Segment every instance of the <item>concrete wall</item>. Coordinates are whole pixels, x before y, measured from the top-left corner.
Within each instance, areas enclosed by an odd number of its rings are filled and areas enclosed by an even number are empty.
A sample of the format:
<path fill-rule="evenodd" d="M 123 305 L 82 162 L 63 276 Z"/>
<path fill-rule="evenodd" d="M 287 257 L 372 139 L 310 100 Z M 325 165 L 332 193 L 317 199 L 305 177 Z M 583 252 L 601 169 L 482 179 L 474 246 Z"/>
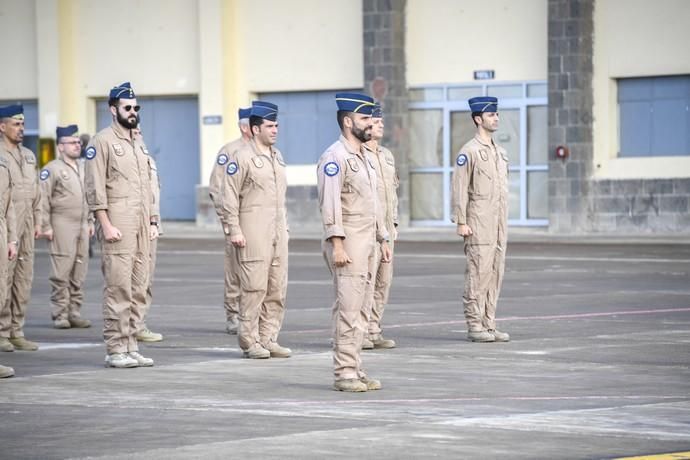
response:
<path fill-rule="evenodd" d="M 660 0 L 652 2 L 644 0 L 598 0 L 594 12 L 594 61 L 593 88 L 594 92 L 593 127 L 595 177 L 603 179 L 641 179 L 690 177 L 690 156 L 677 157 L 617 158 L 618 146 L 618 135 L 617 78 L 690 74 L 690 29 L 687 22 L 690 17 L 690 2 L 683 0 Z"/>
<path fill-rule="evenodd" d="M 36 19 L 35 5 L 33 1 L 17 0 L 0 0 L 0 30 L 5 38 L 2 52 L 3 58 L 3 74 L 0 80 L 0 100 L 19 100 L 36 99 L 38 95 L 37 70 Z"/>
<path fill-rule="evenodd" d="M 496 70 L 496 80 L 545 80 L 547 75 L 546 57 L 547 53 L 547 0 L 516 1 L 512 0 L 497 0 L 490 2 L 479 2 L 471 0 L 408 0 L 406 17 L 407 29 L 406 49 L 407 55 L 407 77 L 409 86 L 439 83 L 464 83 L 473 81 L 473 71 L 491 69 Z"/>

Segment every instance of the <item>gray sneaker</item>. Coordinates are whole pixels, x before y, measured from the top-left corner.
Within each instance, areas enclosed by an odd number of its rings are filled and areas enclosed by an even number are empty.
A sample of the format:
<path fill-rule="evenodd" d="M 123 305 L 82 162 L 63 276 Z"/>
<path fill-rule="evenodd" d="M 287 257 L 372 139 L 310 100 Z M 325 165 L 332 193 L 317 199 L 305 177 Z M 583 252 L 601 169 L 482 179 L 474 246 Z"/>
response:
<path fill-rule="evenodd" d="M 29 351 L 35 351 L 39 348 L 37 343 L 28 340 L 24 337 L 18 337 L 14 338 L 10 338 L 9 340 L 16 350 Z"/>
<path fill-rule="evenodd" d="M 480 342 L 484 343 L 489 342 L 494 342 L 495 339 L 493 335 L 486 331 L 468 331 L 467 336 L 467 340 L 474 342 Z"/>
<path fill-rule="evenodd" d="M 508 333 L 503 332 L 496 330 L 488 330 L 488 333 L 492 334 L 494 336 L 494 340 L 497 342 L 506 342 L 510 341 L 510 337 Z"/>
<path fill-rule="evenodd" d="M 369 390 L 379 390 L 383 387 L 380 381 L 376 379 L 370 378 L 367 376 L 363 376 L 365 377 L 360 378 L 360 381 L 366 385 L 368 391 Z"/>
<path fill-rule="evenodd" d="M 353 379 L 343 379 L 335 380 L 333 387 L 334 391 L 355 392 L 366 392 L 368 389 L 367 385 L 359 379 L 351 378 Z"/>
<path fill-rule="evenodd" d="M 126 353 L 113 353 L 105 356 L 105 367 L 120 368 L 132 368 L 140 366 L 137 361 Z"/>
<path fill-rule="evenodd" d="M 130 358 L 134 359 L 138 364 L 139 367 L 152 367 L 154 364 L 154 360 L 150 358 L 147 358 L 142 355 L 138 352 L 129 352 L 128 354 Z"/>
<path fill-rule="evenodd" d="M 157 333 L 153 332 L 147 328 L 145 328 L 136 334 L 137 341 L 144 342 L 159 342 L 163 340 L 162 334 Z"/>
<path fill-rule="evenodd" d="M 283 347 L 276 342 L 269 342 L 264 348 L 270 352 L 270 357 L 275 358 L 287 358 L 291 356 L 292 350 L 286 347 Z"/>
<path fill-rule="evenodd" d="M 238 333 L 239 325 L 238 321 L 236 317 L 232 318 L 231 318 L 226 321 L 226 332 L 231 335 L 237 335 Z"/>
<path fill-rule="evenodd" d="M 381 334 L 377 337 L 371 337 L 370 339 L 375 349 L 388 349 L 395 348 L 396 344 L 394 340 L 385 338 Z"/>
<path fill-rule="evenodd" d="M 0 365 L 0 378 L 6 378 L 14 376 L 14 370 L 12 367 L 4 366 Z"/>
<path fill-rule="evenodd" d="M 254 359 L 266 359 L 271 357 L 271 352 L 262 347 L 260 344 L 256 343 L 243 353 L 245 358 Z"/>
<path fill-rule="evenodd" d="M 0 337 L 0 351 L 7 352 L 13 352 L 15 349 L 14 345 L 12 344 L 8 338 L 4 337 Z"/>
<path fill-rule="evenodd" d="M 68 319 L 68 320 L 71 327 L 76 328 L 87 328 L 91 327 L 91 323 L 89 320 L 82 318 L 78 316 L 73 316 Z"/>
<path fill-rule="evenodd" d="M 55 320 L 54 321 L 54 328 L 59 329 L 67 329 L 71 328 L 71 326 L 70 322 L 66 319 L 57 319 Z"/>

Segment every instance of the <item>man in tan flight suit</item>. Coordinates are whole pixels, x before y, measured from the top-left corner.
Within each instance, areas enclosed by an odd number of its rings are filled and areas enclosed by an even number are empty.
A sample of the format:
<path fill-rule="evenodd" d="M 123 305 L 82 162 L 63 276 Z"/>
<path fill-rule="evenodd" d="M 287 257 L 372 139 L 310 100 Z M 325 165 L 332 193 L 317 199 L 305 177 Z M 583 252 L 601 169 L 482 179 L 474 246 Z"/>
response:
<path fill-rule="evenodd" d="M 390 259 L 390 250 L 387 243 L 388 234 L 378 209 L 376 173 L 372 161 L 362 149 L 362 144 L 371 138 L 373 99 L 365 95 L 354 93 L 337 93 L 336 98 L 338 109 L 337 118 L 341 131 L 341 137 L 321 155 L 317 168 L 317 183 L 324 233 L 322 245 L 325 259 L 333 276 L 336 297 L 332 312 L 333 335 L 334 389 L 338 391 L 362 392 L 381 389 L 381 384 L 378 380 L 368 377 L 361 366 L 361 349 L 370 313 L 375 271 L 376 243 L 381 243 L 381 259 L 387 263 Z"/>
<path fill-rule="evenodd" d="M 456 158 L 452 181 L 452 221 L 457 224 L 457 234 L 463 237 L 466 257 L 465 288 L 463 298 L 464 311 L 468 328 L 468 340 L 475 342 L 506 342 L 510 340 L 509 334 L 496 330 L 496 307 L 503 279 L 507 238 L 508 194 L 508 159 L 506 151 L 492 140 L 492 135 L 498 128 L 499 117 L 496 97 L 477 97 L 469 100 L 472 119 L 477 128 L 475 137 L 462 147 Z"/>
<path fill-rule="evenodd" d="M 133 311 L 146 302 L 146 290 L 149 282 L 152 197 L 147 153 L 144 144 L 133 136 L 132 130 L 138 126 L 139 118 L 137 114 L 140 108 L 130 84 L 126 82 L 110 91 L 108 104 L 113 120 L 111 125 L 95 135 L 85 152 L 87 200 L 100 225 L 99 235 L 102 242 L 102 268 L 105 284 L 103 306 L 104 327 L 103 331 L 107 354 L 105 360 L 106 367 L 125 368 L 153 365 L 153 359 L 143 357 L 138 351 L 136 323 L 137 312 Z"/>
<path fill-rule="evenodd" d="M 13 205 L 16 217 L 16 230 L 18 242 L 18 253 L 16 258 L 9 263 L 8 272 L 8 286 L 7 299 L 0 309 L 0 349 L 4 351 L 22 350 L 33 351 L 38 350 L 38 345 L 24 337 L 23 329 L 27 307 L 29 302 L 33 277 L 34 247 L 35 239 L 40 233 L 40 196 L 36 166 L 36 158 L 33 153 L 22 145 L 24 130 L 23 105 L 17 104 L 0 108 L 0 133 L 2 137 L 0 144 L 0 157 L 5 159 L 10 172 Z"/>
<path fill-rule="evenodd" d="M 152 291 L 154 274 L 156 262 L 158 237 L 162 234 L 162 228 L 160 218 L 160 182 L 155 161 L 148 151 L 144 143 L 141 128 L 141 124 L 136 128 L 132 129 L 132 135 L 144 145 L 144 151 L 146 154 L 149 178 L 151 186 L 152 202 L 149 233 L 150 241 L 150 249 L 149 282 L 146 289 L 146 299 L 143 305 L 138 304 L 132 311 L 135 318 L 136 339 L 141 342 L 159 342 L 163 340 L 162 334 L 151 331 L 146 324 L 146 319 L 152 303 L 153 297 Z"/>
<path fill-rule="evenodd" d="M 372 114 L 373 121 L 371 139 L 362 145 L 371 160 L 376 172 L 379 209 L 384 218 L 384 224 L 391 234 L 391 240 L 388 244 L 392 255 L 394 250 L 394 242 L 397 237 L 398 215 L 398 200 L 397 191 L 399 183 L 392 152 L 379 144 L 384 134 L 384 125 L 381 105 L 377 102 Z M 393 272 L 393 261 L 392 256 L 389 263 L 382 263 L 380 256 L 375 258 L 375 282 L 370 316 L 368 324 L 368 336 L 364 340 L 363 349 L 388 349 L 396 347 L 395 340 L 383 338 L 381 324 L 385 306 L 388 301 Z M 380 252 L 380 246 L 376 249 Z"/>
<path fill-rule="evenodd" d="M 252 138 L 249 122 L 251 108 L 239 108 L 238 113 L 238 126 L 241 132 L 241 136 L 223 146 L 218 153 L 209 182 L 209 194 L 222 226 L 225 238 L 224 277 L 224 307 L 226 315 L 226 333 L 231 334 L 238 334 L 238 325 L 240 285 L 234 246 L 230 239 L 230 232 L 227 217 L 223 211 L 223 201 L 230 190 L 224 187 L 226 171 L 226 166 L 229 160 L 229 155 L 234 153 L 251 142 Z"/>
<path fill-rule="evenodd" d="M 14 212 L 14 207 L 11 196 L 11 180 L 7 161 L 4 157 L 0 156 L 0 280 L 6 280 L 9 261 L 14 259 L 17 254 L 16 225 L 16 218 Z M 8 287 L 7 282 L 0 282 L 0 307 L 2 309 L 6 302 Z M 14 376 L 14 368 L 0 365 L 0 379 Z M 5 344 L 12 346 L 10 342 L 4 337 Z"/>
<path fill-rule="evenodd" d="M 278 344 L 277 339 L 284 318 L 287 289 L 288 246 L 287 212 L 285 203 L 286 189 L 286 168 L 281 152 L 274 148 L 278 131 L 278 107 L 270 102 L 253 101 L 249 123 L 254 139 L 241 149 L 229 153 L 225 177 L 223 202 L 223 214 L 226 218 L 231 242 L 235 247 L 240 281 L 239 316 L 239 344 L 247 358 L 257 359 L 273 357 L 286 358 L 291 355 L 291 350 Z"/>
<path fill-rule="evenodd" d="M 88 251 L 89 239 L 94 233 L 93 215 L 89 211 L 84 188 L 84 180 L 83 163 L 79 159 L 81 155 L 81 142 L 77 135 L 78 129 L 77 125 L 56 128 L 56 139 L 59 157 L 46 165 L 39 174 L 42 199 L 42 236 L 50 241 L 51 273 L 50 277 L 52 317 L 56 329 L 83 328 L 91 327 L 90 321 L 81 317 L 81 307 L 84 299 L 83 286 L 88 266 Z"/>

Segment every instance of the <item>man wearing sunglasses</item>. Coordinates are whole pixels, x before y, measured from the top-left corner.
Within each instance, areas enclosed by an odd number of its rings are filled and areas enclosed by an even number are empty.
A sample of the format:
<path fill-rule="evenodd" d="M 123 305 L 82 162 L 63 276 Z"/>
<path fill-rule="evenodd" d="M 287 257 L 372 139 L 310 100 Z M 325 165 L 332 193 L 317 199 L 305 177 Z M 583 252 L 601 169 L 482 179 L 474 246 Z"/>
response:
<path fill-rule="evenodd" d="M 56 138 L 59 157 L 46 165 L 39 174 L 42 199 L 41 215 L 42 237 L 48 239 L 51 262 L 51 272 L 50 277 L 52 318 L 56 329 L 83 328 L 91 327 L 90 321 L 81 317 L 81 308 L 84 296 L 82 287 L 87 273 L 89 239 L 94 233 L 93 215 L 89 212 L 84 189 L 84 169 L 83 162 L 79 161 L 81 154 L 81 141 L 77 136 L 78 128 L 77 124 L 56 128 Z"/>
<path fill-rule="evenodd" d="M 24 120 L 23 107 L 20 103 L 0 108 L 0 158 L 5 160 L 10 173 L 12 200 L 16 216 L 16 229 L 18 248 L 17 257 L 9 263 L 8 272 L 7 299 L 0 308 L 0 350 L 5 351 L 23 350 L 34 351 L 38 349 L 38 345 L 24 337 L 23 327 L 27 308 L 29 302 L 33 278 L 34 240 L 40 233 L 39 213 L 40 207 L 40 197 L 36 167 L 36 158 L 33 152 L 22 145 L 24 134 Z"/>
<path fill-rule="evenodd" d="M 150 227 L 158 224 L 151 216 L 152 198 L 147 148 L 133 133 L 139 122 L 137 101 L 130 83 L 126 82 L 110 90 L 108 105 L 113 121 L 111 125 L 95 135 L 85 152 L 87 200 L 100 225 L 99 237 L 102 242 L 102 270 L 105 281 L 103 305 L 104 326 L 103 331 L 107 354 L 105 360 L 106 367 L 127 368 L 153 365 L 153 360 L 142 356 L 138 351 L 136 322 L 138 305 L 145 305 L 150 265 Z"/>

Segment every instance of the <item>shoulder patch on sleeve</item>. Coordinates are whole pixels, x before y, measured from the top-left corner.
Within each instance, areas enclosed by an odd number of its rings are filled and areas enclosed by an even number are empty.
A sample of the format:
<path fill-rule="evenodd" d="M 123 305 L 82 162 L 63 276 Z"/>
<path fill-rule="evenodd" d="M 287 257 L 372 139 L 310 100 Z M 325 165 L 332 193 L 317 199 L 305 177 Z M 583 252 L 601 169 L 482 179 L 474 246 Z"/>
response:
<path fill-rule="evenodd" d="M 225 165 L 228 161 L 228 156 L 224 153 L 222 153 L 218 155 L 217 160 L 217 164 L 221 166 Z"/>
<path fill-rule="evenodd" d="M 86 159 L 91 160 L 96 157 L 96 149 L 94 146 L 90 146 L 86 149 L 85 154 Z"/>
<path fill-rule="evenodd" d="M 460 153 L 457 158 L 456 160 L 456 164 L 459 166 L 464 166 L 467 162 L 467 157 L 464 153 Z"/>
<path fill-rule="evenodd" d="M 338 174 L 340 169 L 338 164 L 335 162 L 329 162 L 324 165 L 324 172 L 327 176 L 332 177 Z"/>
<path fill-rule="evenodd" d="M 239 169 L 238 165 L 235 161 L 231 162 L 227 165 L 226 171 L 228 175 L 234 175 Z"/>
<path fill-rule="evenodd" d="M 50 171 L 47 169 L 42 169 L 39 175 L 40 179 L 44 181 L 48 179 L 50 175 Z"/>

